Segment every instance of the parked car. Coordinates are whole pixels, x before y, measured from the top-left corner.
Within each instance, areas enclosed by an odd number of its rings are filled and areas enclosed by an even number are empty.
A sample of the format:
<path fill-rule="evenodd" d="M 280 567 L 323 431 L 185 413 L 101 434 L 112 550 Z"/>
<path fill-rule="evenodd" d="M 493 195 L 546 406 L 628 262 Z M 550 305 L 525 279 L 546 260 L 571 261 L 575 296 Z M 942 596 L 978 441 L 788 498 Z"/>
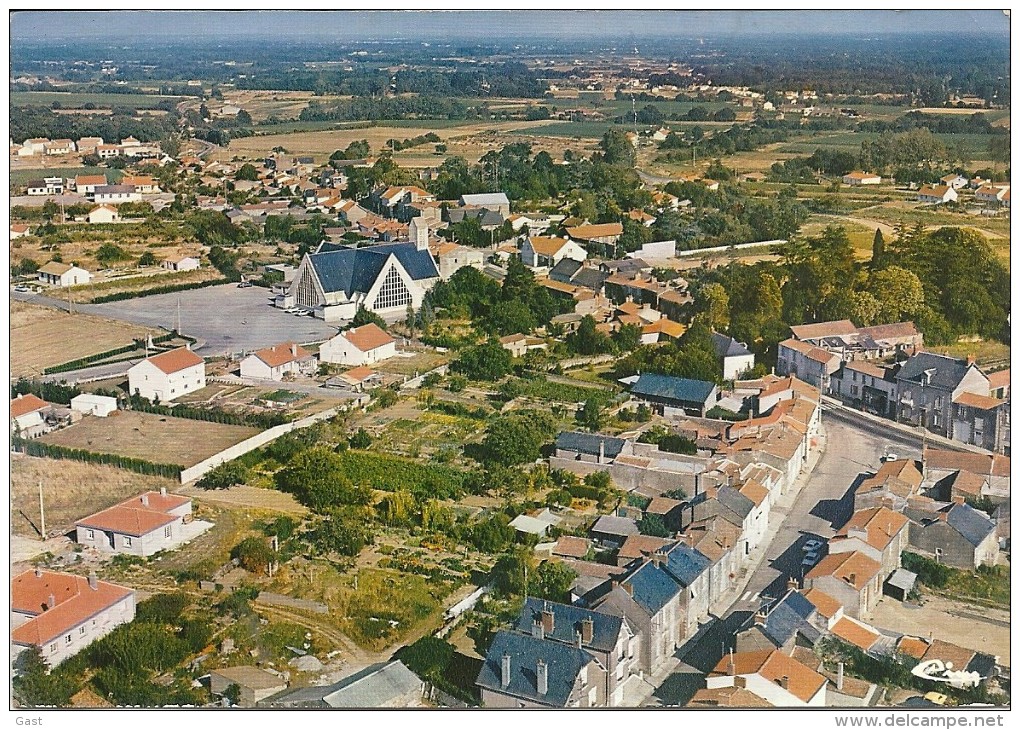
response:
<path fill-rule="evenodd" d="M 817 552 L 823 545 L 822 541 L 815 539 L 809 539 L 801 547 L 802 551 L 807 552 Z"/>
<path fill-rule="evenodd" d="M 28 286 L 24 285 L 17 285 L 14 290 L 17 292 L 26 293 L 26 292 L 30 292 L 31 290 Z"/>
<path fill-rule="evenodd" d="M 240 288 L 248 288 L 253 286 L 252 282 L 247 281 L 243 281 L 239 283 L 238 283 L 237 287 Z"/>
<path fill-rule="evenodd" d="M 807 552 L 802 561 L 802 566 L 807 567 L 812 567 L 819 561 L 820 555 L 817 551 Z"/>
<path fill-rule="evenodd" d="M 899 458 L 897 454 L 892 452 L 888 452 L 883 456 L 881 457 L 880 461 L 884 463 L 886 462 L 895 461 Z"/>

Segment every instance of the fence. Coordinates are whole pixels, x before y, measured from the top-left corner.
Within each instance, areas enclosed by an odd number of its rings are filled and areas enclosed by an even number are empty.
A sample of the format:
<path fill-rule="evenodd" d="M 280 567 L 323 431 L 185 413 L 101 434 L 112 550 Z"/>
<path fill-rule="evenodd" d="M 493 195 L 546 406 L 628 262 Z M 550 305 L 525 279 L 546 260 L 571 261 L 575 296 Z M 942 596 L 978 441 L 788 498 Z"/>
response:
<path fill-rule="evenodd" d="M 289 596 L 261 591 L 255 600 L 257 603 L 301 610 L 323 614 L 328 614 L 329 610 L 327 605 L 322 603 L 308 600 L 294 598 Z"/>
<path fill-rule="evenodd" d="M 775 239 L 766 241 L 754 242 L 725 246 L 719 246 L 707 248 L 703 248 L 681 251 L 676 251 L 676 257 L 688 257 L 703 254 L 722 253 L 722 252 L 743 250 L 751 248 L 764 247 L 770 247 L 774 245 L 786 244 L 788 241 L 784 239 Z"/>
<path fill-rule="evenodd" d="M 295 421 L 270 428 L 222 451 L 180 472 L 181 483 L 184 484 L 198 479 L 218 465 L 236 458 L 264 445 L 289 432 L 330 418 L 343 411 L 345 407 L 336 407 Z"/>
<path fill-rule="evenodd" d="M 433 374 L 444 375 L 448 372 L 449 366 L 447 365 L 442 365 L 432 370 L 405 381 L 405 382 L 400 385 L 400 389 L 415 389 L 419 388 L 426 377 Z"/>

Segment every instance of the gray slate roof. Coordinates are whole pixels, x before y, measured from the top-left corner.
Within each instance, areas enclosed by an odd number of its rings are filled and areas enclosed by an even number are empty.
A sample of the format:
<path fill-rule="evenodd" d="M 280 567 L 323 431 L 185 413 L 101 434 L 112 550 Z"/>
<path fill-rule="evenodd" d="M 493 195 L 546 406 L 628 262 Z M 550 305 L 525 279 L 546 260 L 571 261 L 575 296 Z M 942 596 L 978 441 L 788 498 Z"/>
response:
<path fill-rule="evenodd" d="M 816 643 L 821 637 L 821 633 L 808 619 L 816 610 L 815 606 L 800 593 L 796 591 L 790 591 L 787 595 L 772 607 L 767 615 L 763 631 L 778 647 L 784 645 L 798 633 L 802 635 L 812 644 Z"/>
<path fill-rule="evenodd" d="M 677 581 L 664 567 L 650 561 L 645 563 L 623 581 L 632 588 L 631 595 L 635 602 L 640 606 L 650 615 L 655 615 L 671 600 L 678 595 L 683 588 Z"/>
<path fill-rule="evenodd" d="M 502 226 L 504 219 L 500 213 L 487 208 L 480 208 L 476 209 L 452 209 L 448 211 L 449 223 L 459 223 L 466 219 L 478 219 L 481 226 Z"/>
<path fill-rule="evenodd" d="M 598 291 L 604 286 L 606 279 L 610 276 L 605 272 L 600 270 L 589 266 L 590 267 L 582 267 L 574 276 L 570 283 L 576 286 Z M 565 258 L 563 261 L 570 260 Z"/>
<path fill-rule="evenodd" d="M 376 666 L 352 676 L 331 687 L 329 692 L 322 699 L 328 707 L 341 708 L 364 708 L 381 707 L 399 697 L 422 692 L 423 682 L 400 661 L 394 661 L 382 666 Z"/>
<path fill-rule="evenodd" d="M 413 280 L 421 280 L 440 277 L 430 251 L 417 249 L 415 245 L 408 242 L 374 245 L 355 249 L 337 246 L 323 242 L 316 253 L 308 254 L 311 264 L 325 292 L 343 291 L 348 297 L 356 292 L 365 293 L 372 287 L 391 255 L 395 256 Z"/>
<path fill-rule="evenodd" d="M 479 206 L 492 205 L 508 205 L 511 203 L 505 193 L 498 193 L 466 194 L 461 196 L 460 201 L 461 205 L 475 205 Z"/>
<path fill-rule="evenodd" d="M 602 515 L 591 528 L 591 532 L 596 532 L 608 535 L 623 536 L 640 534 L 635 520 L 629 518 L 610 515 Z"/>
<path fill-rule="evenodd" d="M 685 587 L 689 586 L 711 566 L 711 560 L 700 552 L 684 543 L 679 543 L 667 552 L 666 566 L 670 573 Z"/>
<path fill-rule="evenodd" d="M 583 262 L 572 259 L 568 257 L 560 260 L 550 271 L 549 275 L 551 279 L 565 283 L 570 283 L 573 276 L 583 267 Z"/>
<path fill-rule="evenodd" d="M 586 619 L 591 619 L 593 623 L 593 632 L 592 641 L 585 645 L 597 650 L 607 652 L 614 650 L 623 622 L 622 618 L 574 606 L 528 597 L 522 609 L 515 627 L 518 632 L 530 634 L 535 620 L 539 619 L 543 610 L 550 610 L 554 614 L 553 631 L 544 635 L 547 640 L 554 640 L 569 644 L 576 645 L 576 634 L 581 631 L 581 622 Z"/>
<path fill-rule="evenodd" d="M 923 383 L 928 386 L 949 390 L 956 389 L 970 367 L 965 360 L 958 359 L 926 352 L 922 352 L 910 357 L 902 366 L 897 374 L 897 379 L 914 383 Z M 931 371 L 931 380 L 927 380 L 926 371 Z"/>
<path fill-rule="evenodd" d="M 710 382 L 643 372 L 631 388 L 631 393 L 635 395 L 657 398 L 661 398 L 706 405 L 715 388 L 714 384 Z"/>
<path fill-rule="evenodd" d="M 754 502 L 736 489 L 731 487 L 724 486 L 719 488 L 716 499 L 722 504 L 727 507 L 742 518 L 746 517 L 754 508 Z"/>
<path fill-rule="evenodd" d="M 495 635 L 476 682 L 478 686 L 516 697 L 556 707 L 565 706 L 581 669 L 593 661 L 592 655 L 582 649 L 558 642 L 541 640 L 526 634 L 504 631 L 500 631 Z M 548 688 L 544 695 L 538 694 L 537 681 L 537 664 L 539 660 L 545 661 L 548 673 Z M 510 656 L 510 681 L 507 687 L 501 686 L 502 658 L 505 654 Z"/>
<path fill-rule="evenodd" d="M 918 576 L 914 573 L 903 568 L 896 568 L 886 582 L 887 584 L 908 592 L 914 587 Z"/>
<path fill-rule="evenodd" d="M 730 336 L 712 332 L 712 341 L 716 352 L 719 357 L 729 357 L 746 356 L 752 354 L 747 347 Z"/>
<path fill-rule="evenodd" d="M 995 529 L 995 523 L 983 513 L 966 504 L 952 504 L 947 510 L 947 522 L 971 544 L 976 547 Z"/>
<path fill-rule="evenodd" d="M 597 456 L 599 454 L 600 442 L 603 446 L 605 458 L 614 458 L 619 455 L 626 444 L 625 439 L 604 435 L 579 432 L 561 432 L 556 439 L 556 448 Z"/>

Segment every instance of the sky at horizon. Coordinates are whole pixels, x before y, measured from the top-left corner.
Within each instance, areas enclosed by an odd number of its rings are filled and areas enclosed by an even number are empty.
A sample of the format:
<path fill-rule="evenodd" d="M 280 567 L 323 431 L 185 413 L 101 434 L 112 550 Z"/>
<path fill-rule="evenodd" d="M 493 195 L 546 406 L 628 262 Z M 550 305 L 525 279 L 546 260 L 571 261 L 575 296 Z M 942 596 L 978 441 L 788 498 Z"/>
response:
<path fill-rule="evenodd" d="M 11 40 L 85 39 L 108 40 L 165 34 L 170 23 L 176 37 L 186 36 L 197 39 L 263 37 L 286 39 L 359 40 L 388 39 L 455 40 L 474 39 L 484 43 L 507 38 L 522 39 L 574 38 L 629 41 L 633 37 L 659 38 L 673 36 L 756 35 L 786 33 L 815 34 L 876 34 L 942 31 L 1009 34 L 1009 19 L 1000 10 L 895 10 L 633 11 L 543 10 L 369 11 L 104 11 L 17 11 L 10 14 Z"/>

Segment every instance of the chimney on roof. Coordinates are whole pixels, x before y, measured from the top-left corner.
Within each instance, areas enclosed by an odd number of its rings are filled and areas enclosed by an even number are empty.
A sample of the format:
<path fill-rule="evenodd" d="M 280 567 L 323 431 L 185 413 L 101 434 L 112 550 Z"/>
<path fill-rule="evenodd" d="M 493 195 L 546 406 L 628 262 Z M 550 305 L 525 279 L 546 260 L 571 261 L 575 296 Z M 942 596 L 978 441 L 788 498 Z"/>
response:
<path fill-rule="evenodd" d="M 40 568 L 36 567 L 34 571 L 35 577 L 37 578 L 41 578 L 42 576 L 42 572 Z"/>
<path fill-rule="evenodd" d="M 966 358 L 967 365 L 970 366 L 975 364 L 976 360 L 974 355 L 972 354 L 968 354 Z"/>
<path fill-rule="evenodd" d="M 504 689 L 510 684 L 511 658 L 509 654 L 503 654 L 501 662 L 501 685 Z"/>
<path fill-rule="evenodd" d="M 844 662 L 838 662 L 836 685 L 837 691 L 842 691 L 843 687 L 844 679 Z"/>
<path fill-rule="evenodd" d="M 846 581 L 852 585 L 856 585 L 856 577 L 857 577 L 855 572 L 850 572 L 845 578 Z"/>
<path fill-rule="evenodd" d="M 297 347 L 296 343 L 292 343 L 291 346 L 291 354 L 293 357 L 297 357 Z"/>
<path fill-rule="evenodd" d="M 161 487 L 160 489 L 160 493 L 161 497 L 167 497 L 168 493 L 167 488 L 165 487 Z"/>
<path fill-rule="evenodd" d="M 89 572 L 88 581 L 89 588 L 94 591 L 98 591 L 98 581 L 97 576 L 94 570 Z"/>
<path fill-rule="evenodd" d="M 785 675 L 780 677 L 778 681 L 779 686 L 787 690 L 789 689 L 789 676 Z"/>
<path fill-rule="evenodd" d="M 149 503 L 148 494 L 142 494 L 140 498 L 141 504 L 144 506 L 149 506 Z"/>
<path fill-rule="evenodd" d="M 51 609 L 56 606 L 56 602 L 55 595 L 52 593 L 50 593 L 47 599 L 46 604 L 46 608 Z"/>
<path fill-rule="evenodd" d="M 754 615 L 754 626 L 764 626 L 767 621 L 767 614 L 762 610 L 758 610 Z"/>
<path fill-rule="evenodd" d="M 554 630 L 555 619 L 553 611 L 552 611 L 545 607 L 541 613 L 541 624 L 545 634 L 552 634 Z"/>
<path fill-rule="evenodd" d="M 727 668 L 728 674 L 730 676 L 736 676 L 736 668 L 732 649 L 730 649 L 729 656 L 729 660 Z"/>
<path fill-rule="evenodd" d="M 544 634 L 545 634 L 542 620 L 540 618 L 536 618 L 533 622 L 531 631 L 532 637 L 541 640 L 545 638 Z"/>
<path fill-rule="evenodd" d="M 953 496 L 953 502 L 956 504 L 961 505 L 965 504 L 965 498 L 961 495 L 957 495 Z"/>
<path fill-rule="evenodd" d="M 747 681 L 746 677 L 741 676 L 737 677 L 734 677 L 734 681 L 733 686 L 736 688 L 746 689 Z"/>
<path fill-rule="evenodd" d="M 591 643 L 593 636 L 593 631 L 594 627 L 592 618 L 588 617 L 581 621 L 581 637 L 584 643 Z"/>
<path fill-rule="evenodd" d="M 575 631 L 575 645 L 577 649 L 581 649 L 583 645 L 583 637 L 581 631 Z"/>
<path fill-rule="evenodd" d="M 548 671 L 546 663 L 540 659 L 537 662 L 536 672 L 537 686 L 537 690 L 538 694 L 543 695 L 547 694 L 548 690 Z"/>

